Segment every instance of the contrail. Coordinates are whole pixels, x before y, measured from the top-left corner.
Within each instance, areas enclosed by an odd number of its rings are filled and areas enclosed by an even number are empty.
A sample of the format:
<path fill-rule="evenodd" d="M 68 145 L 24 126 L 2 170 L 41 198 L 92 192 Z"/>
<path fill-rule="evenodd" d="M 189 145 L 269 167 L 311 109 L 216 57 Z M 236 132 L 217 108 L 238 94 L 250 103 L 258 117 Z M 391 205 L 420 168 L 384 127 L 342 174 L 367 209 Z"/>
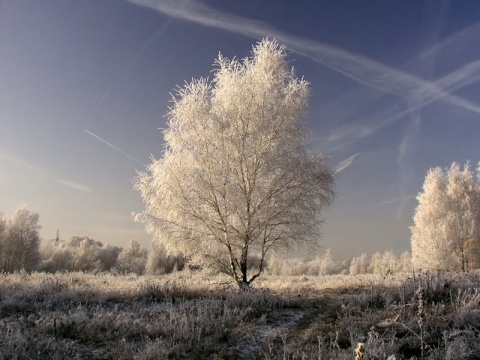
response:
<path fill-rule="evenodd" d="M 94 111 L 94 114 L 103 103 L 105 99 L 109 96 L 111 92 L 120 81 L 130 69 L 137 61 L 142 54 L 154 39 L 161 35 L 168 27 L 172 21 L 172 18 L 170 17 L 160 26 L 150 38 L 146 41 L 142 47 L 133 58 L 129 64 L 124 68 L 106 91 Z"/>
<path fill-rule="evenodd" d="M 355 159 L 359 154 L 360 153 L 357 153 L 340 162 L 335 168 L 335 173 L 338 173 L 342 171 L 351 165 Z"/>
<path fill-rule="evenodd" d="M 414 114 L 424 107 L 444 97 L 441 92 L 431 93 L 427 87 L 421 87 L 416 90 L 411 92 L 407 99 L 407 106 L 404 110 L 398 111 L 394 110 L 387 113 L 376 116 L 370 123 L 355 127 L 337 128 L 327 139 L 328 142 L 337 144 L 335 148 L 341 148 L 345 145 L 338 145 L 338 142 L 346 138 L 350 138 L 354 139 L 366 137 L 376 132 L 386 126 L 390 125 L 404 117 Z M 435 86 L 445 92 L 450 93 L 470 84 L 480 80 L 480 60 L 475 60 L 439 79 L 434 82 Z M 404 152 L 405 139 L 400 146 L 400 153 L 399 158 L 402 159 Z"/>
<path fill-rule="evenodd" d="M 128 0 L 133 3 L 154 9 L 166 15 L 210 27 L 217 28 L 255 38 L 268 35 L 273 36 L 285 44 L 293 51 L 328 67 L 362 84 L 384 92 L 403 96 L 408 98 L 412 91 L 420 89 L 429 93 L 430 98 L 440 98 L 456 106 L 475 112 L 480 114 L 480 106 L 446 92 L 435 84 L 423 79 L 388 66 L 373 60 L 338 48 L 285 33 L 260 21 L 256 21 L 219 11 L 198 2 L 190 2 L 189 6 L 178 8 L 174 0 Z"/>
<path fill-rule="evenodd" d="M 371 208 L 376 207 L 389 205 L 416 198 L 417 195 L 408 195 L 410 196 L 396 198 L 394 199 L 384 201 L 361 206 L 359 207 L 355 207 L 349 208 L 343 211 L 341 211 L 341 214 L 351 212 L 353 212 L 367 208 Z"/>
<path fill-rule="evenodd" d="M 91 132 L 86 129 L 85 128 L 85 132 L 86 132 L 102 142 L 110 147 L 124 155 L 137 163 L 143 166 L 147 166 L 133 157 L 123 151 L 105 140 Z"/>
<path fill-rule="evenodd" d="M 173 17 L 168 17 L 157 29 L 144 44 L 132 59 L 128 65 L 123 69 L 110 86 L 106 91 L 95 108 L 92 117 L 96 113 L 103 103 L 120 81 L 131 68 L 137 61 L 150 44 L 158 37 L 163 34 L 163 33 L 169 26 L 173 20 Z M 183 7 L 188 0 L 185 0 L 179 8 Z"/>
<path fill-rule="evenodd" d="M 420 109 L 424 106 L 436 100 L 435 96 L 421 88 L 414 92 L 409 100 L 409 106 L 406 110 L 387 120 L 384 122 L 384 126 L 409 113 L 411 118 L 408 123 L 405 135 L 399 146 L 397 159 L 397 163 L 404 177 L 408 174 L 406 161 L 408 157 L 412 152 L 412 148 L 417 141 L 419 136 L 422 119 Z M 472 83 L 477 82 L 480 78 L 480 61 L 476 60 L 469 63 L 438 80 L 434 82 L 438 87 L 448 92 L 454 91 Z M 402 215 L 405 202 L 401 202 L 398 212 L 397 217 Z M 401 186 L 401 192 L 406 193 L 405 189 Z"/>

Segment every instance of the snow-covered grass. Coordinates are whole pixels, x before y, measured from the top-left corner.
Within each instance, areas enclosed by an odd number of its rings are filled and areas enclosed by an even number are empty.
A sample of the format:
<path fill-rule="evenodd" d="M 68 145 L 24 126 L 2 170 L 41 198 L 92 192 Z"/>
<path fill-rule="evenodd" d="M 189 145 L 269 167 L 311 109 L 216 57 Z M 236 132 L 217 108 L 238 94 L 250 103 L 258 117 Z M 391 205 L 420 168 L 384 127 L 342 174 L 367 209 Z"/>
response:
<path fill-rule="evenodd" d="M 1 274 L 0 286 L 0 359 L 61 359 L 72 358 L 95 359 L 161 359 L 169 357 L 180 358 L 210 358 L 212 354 L 225 352 L 232 338 L 242 335 L 258 318 L 282 306 L 281 298 L 266 291 L 240 292 L 225 284 L 225 280 L 204 273 L 196 274 L 185 272 L 159 278 L 137 275 L 115 276 L 108 274 L 95 275 L 80 273 L 47 274 L 32 273 Z"/>
<path fill-rule="evenodd" d="M 388 359 L 422 358 L 435 359 L 462 359 L 480 355 L 480 273 L 402 275 L 383 277 L 379 275 L 285 276 L 262 276 L 251 291 L 239 291 L 223 277 L 204 272 L 185 271 L 159 277 L 148 276 L 74 273 L 20 273 L 0 275 L 0 359 L 162 359 L 167 358 L 216 359 L 355 359 L 354 349 L 363 344 L 363 359 Z"/>
<path fill-rule="evenodd" d="M 303 276 L 276 278 L 264 277 L 262 285 L 283 296 L 292 296 L 305 301 L 306 317 L 294 327 L 269 343 L 263 348 L 264 359 L 307 359 L 443 359 L 456 360 L 480 358 L 480 273 L 426 273 L 412 275 L 407 274 L 385 277 L 374 275 L 309 277 Z M 354 352 L 360 346 L 361 354 Z"/>

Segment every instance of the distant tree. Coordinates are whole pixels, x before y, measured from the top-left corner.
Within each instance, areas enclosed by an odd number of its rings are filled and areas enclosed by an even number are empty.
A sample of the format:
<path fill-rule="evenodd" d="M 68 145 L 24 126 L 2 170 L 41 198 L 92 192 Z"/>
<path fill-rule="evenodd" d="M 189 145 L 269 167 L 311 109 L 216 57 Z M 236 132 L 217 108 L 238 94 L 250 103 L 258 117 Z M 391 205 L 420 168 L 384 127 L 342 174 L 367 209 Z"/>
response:
<path fill-rule="evenodd" d="M 353 257 L 351 261 L 349 267 L 349 274 L 352 275 L 357 275 L 362 273 L 360 269 L 360 258 L 358 257 Z"/>
<path fill-rule="evenodd" d="M 266 270 L 268 274 L 275 275 L 280 275 L 282 274 L 282 270 L 284 270 L 285 264 L 284 259 L 277 253 L 272 253 L 268 258 L 268 262 L 266 262 Z"/>
<path fill-rule="evenodd" d="M 408 251 L 404 251 L 400 256 L 398 264 L 398 271 L 400 272 L 409 273 L 407 272 L 412 272 L 413 269 L 412 264 L 412 260 L 411 253 Z"/>
<path fill-rule="evenodd" d="M 411 238 L 412 256 L 415 268 L 432 269 L 447 269 L 451 264 L 450 260 L 451 248 L 450 240 L 444 236 L 447 216 L 448 214 L 448 206 L 446 200 L 446 179 L 441 168 L 437 167 L 429 170 L 425 179 L 423 186 L 423 192 L 417 196 L 418 203 L 413 220 L 415 225 L 410 228 L 412 234 Z"/>
<path fill-rule="evenodd" d="M 154 241 L 151 245 L 147 255 L 147 260 L 145 268 L 145 273 L 151 275 L 158 275 L 163 274 L 168 272 L 165 268 L 165 261 L 166 255 L 164 251 L 163 246 Z"/>
<path fill-rule="evenodd" d="M 153 241 L 148 251 L 147 260 L 145 268 L 145 273 L 152 275 L 158 275 L 168 273 L 175 271 L 180 271 L 184 269 L 185 263 L 185 257 L 181 254 L 168 254 L 162 244 L 157 242 L 158 241 Z"/>
<path fill-rule="evenodd" d="M 41 251 L 41 255 L 42 259 L 39 266 L 39 270 L 41 271 L 53 273 L 60 271 L 76 271 L 75 265 L 74 252 L 67 247 L 57 246 L 58 247 L 53 246 L 53 250 L 49 256 L 48 256 L 47 252 L 43 252 L 44 250 L 48 251 L 48 246 L 42 246 Z"/>
<path fill-rule="evenodd" d="M 135 273 L 140 275 L 144 273 L 146 264 L 148 251 L 146 249 L 142 249 L 139 243 L 135 241 L 131 241 L 128 247 L 123 249 L 118 256 L 116 265 L 115 269 L 119 272 L 126 273 Z"/>
<path fill-rule="evenodd" d="M 369 268 L 368 270 L 369 264 L 368 257 L 366 253 L 362 253 L 360 257 L 356 257 L 352 258 L 352 259 L 349 266 L 349 274 L 352 275 L 365 274 L 369 272 Z"/>
<path fill-rule="evenodd" d="M 92 239 L 87 236 L 83 237 L 75 236 L 70 238 L 69 242 L 72 246 L 78 244 L 77 249 L 75 249 L 74 258 L 75 270 L 80 271 L 101 271 L 101 266 L 98 262 L 100 252 L 103 246 L 103 245 L 100 241 L 96 241 Z"/>
<path fill-rule="evenodd" d="M 56 239 L 41 241 L 40 252 L 41 262 L 39 268 L 40 271 L 52 272 L 63 271 L 74 271 L 101 272 L 111 270 L 116 264 L 117 258 L 122 249 L 119 247 L 108 244 L 104 245 L 99 241 L 95 241 L 87 236 L 73 236 L 66 240 L 60 240 L 57 235 Z"/>
<path fill-rule="evenodd" d="M 116 266 L 117 261 L 118 257 L 122 250 L 122 248 L 107 243 L 107 244 L 101 247 L 98 252 L 97 259 L 97 263 L 99 267 L 98 270 L 101 271 L 109 271 Z"/>
<path fill-rule="evenodd" d="M 311 275 L 327 275 L 333 270 L 335 263 L 332 257 L 331 251 L 330 249 L 326 249 L 322 254 L 315 257 L 311 262 L 312 267 L 315 269 L 313 274 Z"/>
<path fill-rule="evenodd" d="M 382 256 L 380 252 L 378 251 L 374 253 L 373 253 L 370 259 L 370 261 L 368 267 L 368 273 L 379 274 L 381 271 Z"/>
<path fill-rule="evenodd" d="M 39 214 L 28 210 L 25 208 L 19 208 L 5 226 L 5 221 L 0 218 L 0 230 L 3 235 L 0 235 L 1 242 L 0 247 L 1 251 L 0 256 L 0 269 L 7 272 L 11 272 L 23 269 L 28 271 L 35 270 L 39 261 L 39 244 L 40 240 L 38 230 L 40 229 L 39 220 Z"/>
<path fill-rule="evenodd" d="M 414 220 L 414 225 L 410 228 L 412 233 L 411 242 L 413 263 L 416 268 L 431 269 L 464 270 L 469 269 L 469 264 L 473 263 L 479 239 L 478 235 L 480 215 L 479 190 L 475 183 L 474 176 L 467 162 L 462 171 L 457 163 L 453 163 L 450 168 L 444 171 L 438 167 L 429 170 L 425 179 L 422 192 L 416 197 L 419 203 L 415 211 Z"/>
<path fill-rule="evenodd" d="M 389 250 L 387 250 L 382 253 L 377 251 L 372 256 L 369 263 L 368 268 L 364 264 L 362 268 L 366 268 L 368 273 L 379 274 L 385 276 L 395 274 L 398 270 L 398 261 L 394 253 Z M 358 261 L 360 264 L 360 257 Z"/>
<path fill-rule="evenodd" d="M 5 246 L 7 233 L 6 230 L 6 226 L 7 222 L 6 221 L 3 217 L 3 213 L 0 213 L 0 271 L 5 270 L 3 269 L 4 263 L 4 259 L 6 251 Z"/>
<path fill-rule="evenodd" d="M 178 251 L 186 255 L 193 264 L 212 267 L 230 276 L 243 289 L 262 273 L 267 253 L 287 248 L 294 244 L 316 245 L 319 237 L 320 213 L 332 201 L 333 172 L 327 168 L 325 155 L 310 154 L 305 145 L 305 126 L 298 121 L 305 113 L 309 95 L 308 82 L 298 79 L 286 60 L 286 50 L 275 41 L 263 40 L 253 48 L 252 56 L 241 61 L 225 59 L 221 54 L 216 62 L 217 68 L 210 83 L 207 79 L 194 80 L 180 89 L 169 114 L 168 127 L 163 133 L 166 145 L 162 158 L 151 163 L 147 173 L 140 173 L 134 185 L 144 199 L 147 208 L 135 218 L 145 223 L 148 231 L 153 233 L 169 252 Z M 252 254 L 259 259 L 258 268 L 249 276 L 248 260 Z"/>
<path fill-rule="evenodd" d="M 359 272 L 362 274 L 366 274 L 368 271 L 368 257 L 366 253 L 362 253 L 358 261 L 359 265 Z"/>
<path fill-rule="evenodd" d="M 380 274 L 385 275 L 391 275 L 395 274 L 398 270 L 398 263 L 397 259 L 395 255 L 392 251 L 388 250 L 386 250 L 382 255 L 380 264 L 379 269 L 378 268 Z"/>

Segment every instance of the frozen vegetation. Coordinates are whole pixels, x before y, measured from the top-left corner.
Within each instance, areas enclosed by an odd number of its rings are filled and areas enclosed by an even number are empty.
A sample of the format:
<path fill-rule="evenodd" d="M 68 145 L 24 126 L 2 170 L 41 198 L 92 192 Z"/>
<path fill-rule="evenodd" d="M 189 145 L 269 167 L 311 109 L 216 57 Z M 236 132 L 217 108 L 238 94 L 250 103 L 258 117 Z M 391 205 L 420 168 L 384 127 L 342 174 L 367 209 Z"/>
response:
<path fill-rule="evenodd" d="M 204 272 L 184 271 L 158 277 L 151 276 L 73 273 L 26 273 L 2 274 L 0 284 L 0 359 L 162 359 L 166 358 L 203 359 L 472 359 L 480 357 L 480 295 L 478 288 L 480 273 L 421 273 L 414 277 L 403 274 L 388 276 L 369 274 L 364 275 L 288 276 L 265 275 L 248 291 L 238 290 L 227 277 Z M 353 354 L 359 343 L 364 344 L 360 355 Z"/>

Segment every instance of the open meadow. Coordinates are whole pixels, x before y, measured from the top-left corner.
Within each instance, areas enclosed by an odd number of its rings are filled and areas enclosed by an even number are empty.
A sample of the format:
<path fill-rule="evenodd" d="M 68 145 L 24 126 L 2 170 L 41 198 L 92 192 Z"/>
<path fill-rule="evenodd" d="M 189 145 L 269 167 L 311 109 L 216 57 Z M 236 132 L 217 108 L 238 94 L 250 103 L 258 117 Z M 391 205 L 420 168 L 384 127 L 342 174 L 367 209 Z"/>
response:
<path fill-rule="evenodd" d="M 185 271 L 157 277 L 150 276 L 73 273 L 29 273 L 2 274 L 0 284 L 0 359 L 295 359 L 477 359 L 480 355 L 480 273 L 400 275 L 384 277 L 379 275 L 281 276 L 264 275 L 247 291 L 239 291 L 227 278 L 204 272 Z"/>

